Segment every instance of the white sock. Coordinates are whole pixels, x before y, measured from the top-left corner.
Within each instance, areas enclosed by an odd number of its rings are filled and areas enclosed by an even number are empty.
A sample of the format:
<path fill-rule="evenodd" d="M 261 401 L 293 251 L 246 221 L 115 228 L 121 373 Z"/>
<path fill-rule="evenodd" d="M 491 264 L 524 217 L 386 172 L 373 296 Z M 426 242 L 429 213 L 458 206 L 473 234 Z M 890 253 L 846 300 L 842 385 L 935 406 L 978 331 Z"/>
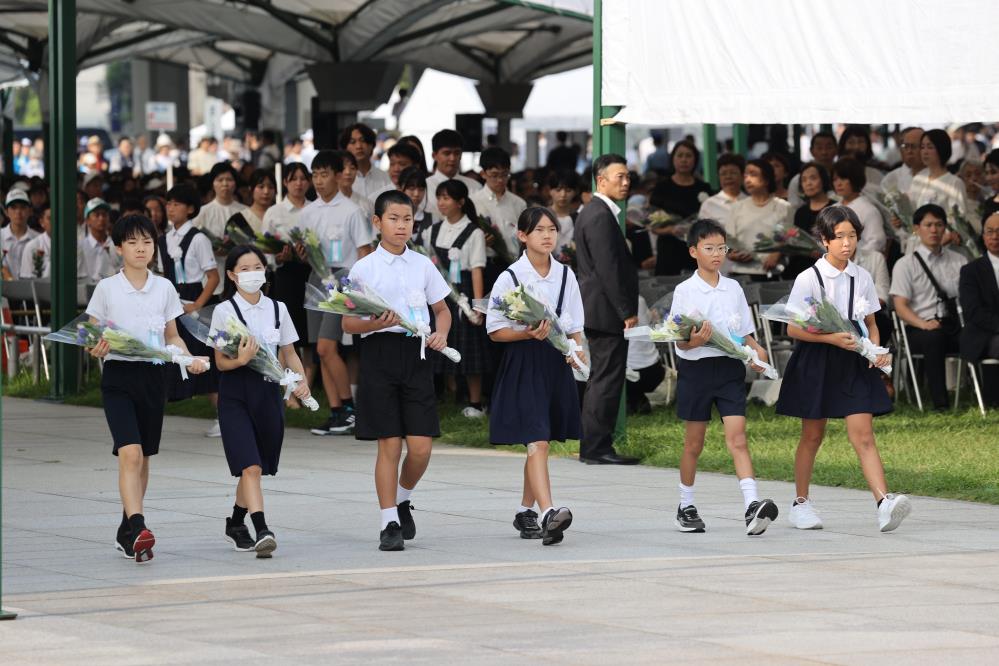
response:
<path fill-rule="evenodd" d="M 517 511 L 516 514 L 524 513 L 524 512 L 532 510 L 532 507 L 529 507 L 521 505 Z"/>
<path fill-rule="evenodd" d="M 397 485 L 397 492 L 396 503 L 400 504 L 410 499 L 413 489 L 407 489 L 401 486 L 402 485 Z"/>
<path fill-rule="evenodd" d="M 355 403 L 356 403 L 357 399 L 357 389 L 358 385 L 356 384 L 351 384 L 351 390 L 352 396 L 351 396 Z"/>
<path fill-rule="evenodd" d="M 757 483 L 755 479 L 751 477 L 738 480 L 743 495 L 745 508 L 748 509 L 751 503 L 759 500 L 758 494 Z"/>
<path fill-rule="evenodd" d="M 538 519 L 539 525 L 543 522 L 545 516 L 550 512 L 555 511 L 555 507 L 553 506 L 546 509 L 540 511 L 539 520 Z"/>
<path fill-rule="evenodd" d="M 381 509 L 381 529 L 385 529 L 390 522 L 394 522 L 399 523 L 398 511 L 396 507 L 385 509 Z"/>
<path fill-rule="evenodd" d="M 682 509 L 694 504 L 694 486 L 685 486 L 682 482 L 679 484 L 680 496 L 680 508 Z"/>

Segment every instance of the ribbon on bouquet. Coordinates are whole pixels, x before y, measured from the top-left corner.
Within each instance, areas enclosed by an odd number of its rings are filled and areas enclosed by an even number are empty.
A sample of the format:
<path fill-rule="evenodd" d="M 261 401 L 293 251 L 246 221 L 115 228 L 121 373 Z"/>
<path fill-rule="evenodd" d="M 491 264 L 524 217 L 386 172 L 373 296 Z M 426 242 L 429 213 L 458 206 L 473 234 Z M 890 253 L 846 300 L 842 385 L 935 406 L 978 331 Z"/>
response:
<path fill-rule="evenodd" d="M 278 383 L 285 388 L 284 399 L 286 401 L 290 398 L 294 389 L 298 383 L 302 381 L 303 377 L 289 368 L 285 368 L 284 375 Z M 311 395 L 300 402 L 312 411 L 317 411 L 319 408 L 318 402 Z"/>
<path fill-rule="evenodd" d="M 761 360 L 757 351 L 748 345 L 743 345 L 742 348 L 750 357 L 749 363 L 763 368 L 762 375 L 767 378 L 773 380 L 777 379 L 778 375 L 776 369 L 769 364 Z"/>
<path fill-rule="evenodd" d="M 413 324 L 417 331 L 416 336 L 420 338 L 420 356 L 421 360 L 425 360 L 426 339 L 431 333 L 430 325 L 423 321 L 415 321 Z M 459 363 L 461 359 L 461 354 L 456 350 L 450 347 L 446 347 L 440 352 L 450 360 L 455 363 Z M 411 337 L 415 334 L 410 332 L 406 334 Z"/>
<path fill-rule="evenodd" d="M 569 345 L 569 352 L 567 355 L 575 364 L 577 370 L 583 381 L 589 380 L 590 370 L 589 366 L 584 363 L 578 355 L 577 352 L 584 350 L 576 341 L 571 338 L 567 338 Z"/>
<path fill-rule="evenodd" d="M 481 319 L 481 315 L 473 309 L 466 294 L 459 294 L 458 298 L 456 303 L 461 314 L 471 322 L 477 324 Z"/>
<path fill-rule="evenodd" d="M 178 347 L 174 345 L 169 345 L 164 349 L 172 354 L 171 362 L 179 365 L 182 380 L 187 380 L 189 377 L 187 370 L 195 361 L 204 363 L 207 368 L 209 364 L 207 357 L 197 357 L 186 354 Z"/>
<path fill-rule="evenodd" d="M 858 337 L 861 355 L 872 363 L 875 363 L 879 355 L 888 354 L 890 350 L 886 348 L 875 345 L 868 337 Z M 878 369 L 891 377 L 892 369 L 891 364 Z"/>

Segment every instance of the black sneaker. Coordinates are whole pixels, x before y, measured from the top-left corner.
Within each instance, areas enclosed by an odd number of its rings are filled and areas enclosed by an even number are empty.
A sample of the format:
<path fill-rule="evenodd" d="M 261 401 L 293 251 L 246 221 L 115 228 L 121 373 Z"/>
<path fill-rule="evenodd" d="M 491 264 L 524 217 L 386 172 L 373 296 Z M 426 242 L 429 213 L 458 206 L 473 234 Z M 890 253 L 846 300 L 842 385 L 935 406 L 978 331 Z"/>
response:
<path fill-rule="evenodd" d="M 237 525 L 233 525 L 231 517 L 227 517 L 226 521 L 225 536 L 226 540 L 233 544 L 235 550 L 239 552 L 247 552 L 255 550 L 255 541 L 251 536 L 249 530 L 245 524 Z"/>
<path fill-rule="evenodd" d="M 115 549 L 121 553 L 125 559 L 134 559 L 135 557 L 132 546 L 133 540 L 130 531 L 128 527 L 119 527 L 116 537 L 115 545 Z"/>
<path fill-rule="evenodd" d="M 380 532 L 380 541 L 379 550 L 384 551 L 400 551 L 404 550 L 404 539 L 402 529 L 398 522 L 392 521 Z"/>
<path fill-rule="evenodd" d="M 353 413 L 348 414 L 339 410 L 336 415 L 331 415 L 327 421 L 321 426 L 311 429 L 311 433 L 318 436 L 336 435 L 345 434 L 353 431 Z"/>
<path fill-rule="evenodd" d="M 263 530 L 257 534 L 256 540 L 253 546 L 257 558 L 262 559 L 271 558 L 273 552 L 278 548 L 274 534 L 269 530 Z"/>
<path fill-rule="evenodd" d="M 746 530 L 746 535 L 760 535 L 764 533 L 770 523 L 776 519 L 778 515 L 778 508 L 772 500 L 765 499 L 760 501 L 755 501 L 751 503 L 745 514 Z"/>
<path fill-rule="evenodd" d="M 682 509 L 678 506 L 675 522 L 676 527 L 682 532 L 701 533 L 705 532 L 706 527 L 704 522 L 700 517 L 695 506 L 691 505 Z"/>
<path fill-rule="evenodd" d="M 397 505 L 398 514 L 400 519 L 402 534 L 404 540 L 411 540 L 415 538 L 416 532 L 415 522 L 412 516 L 412 508 L 411 501 L 407 500 Z"/>
<path fill-rule="evenodd" d="M 349 408 L 343 413 L 343 422 L 342 429 L 334 434 L 346 435 L 350 435 L 354 433 L 354 431 L 356 420 L 356 416 L 353 409 Z"/>
<path fill-rule="evenodd" d="M 542 538 L 542 531 L 537 521 L 538 514 L 532 510 L 528 510 L 516 514 L 513 523 L 514 527 L 519 531 L 522 539 L 537 539 Z"/>
<path fill-rule="evenodd" d="M 541 526 L 543 545 L 554 545 L 560 543 L 563 539 L 563 532 L 571 525 L 572 519 L 571 511 L 564 507 L 547 511 L 543 517 Z"/>
<path fill-rule="evenodd" d="M 147 528 L 143 528 L 133 540 L 132 545 L 132 549 L 136 563 L 142 564 L 147 562 L 154 558 L 152 549 L 155 544 L 155 538 L 152 532 Z"/>

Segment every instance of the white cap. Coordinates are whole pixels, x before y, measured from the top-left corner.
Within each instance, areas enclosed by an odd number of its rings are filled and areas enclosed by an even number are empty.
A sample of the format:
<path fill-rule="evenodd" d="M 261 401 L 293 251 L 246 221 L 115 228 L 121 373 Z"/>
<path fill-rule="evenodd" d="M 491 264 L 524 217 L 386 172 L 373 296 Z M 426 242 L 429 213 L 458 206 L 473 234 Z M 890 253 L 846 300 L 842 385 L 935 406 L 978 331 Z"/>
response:
<path fill-rule="evenodd" d="M 8 207 L 14 203 L 22 203 L 27 206 L 31 205 L 28 195 L 22 190 L 18 188 L 14 188 L 9 191 L 5 200 L 5 208 Z"/>

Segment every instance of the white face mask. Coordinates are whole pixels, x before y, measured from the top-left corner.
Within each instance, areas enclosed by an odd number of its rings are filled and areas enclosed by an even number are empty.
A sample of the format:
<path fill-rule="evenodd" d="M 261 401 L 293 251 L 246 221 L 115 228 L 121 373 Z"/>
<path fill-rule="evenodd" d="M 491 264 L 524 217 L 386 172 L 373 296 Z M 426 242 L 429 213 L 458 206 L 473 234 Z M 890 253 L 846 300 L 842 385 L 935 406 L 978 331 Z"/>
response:
<path fill-rule="evenodd" d="M 266 281 L 265 271 L 248 271 L 237 274 L 237 281 L 239 288 L 251 294 L 259 291 Z"/>

